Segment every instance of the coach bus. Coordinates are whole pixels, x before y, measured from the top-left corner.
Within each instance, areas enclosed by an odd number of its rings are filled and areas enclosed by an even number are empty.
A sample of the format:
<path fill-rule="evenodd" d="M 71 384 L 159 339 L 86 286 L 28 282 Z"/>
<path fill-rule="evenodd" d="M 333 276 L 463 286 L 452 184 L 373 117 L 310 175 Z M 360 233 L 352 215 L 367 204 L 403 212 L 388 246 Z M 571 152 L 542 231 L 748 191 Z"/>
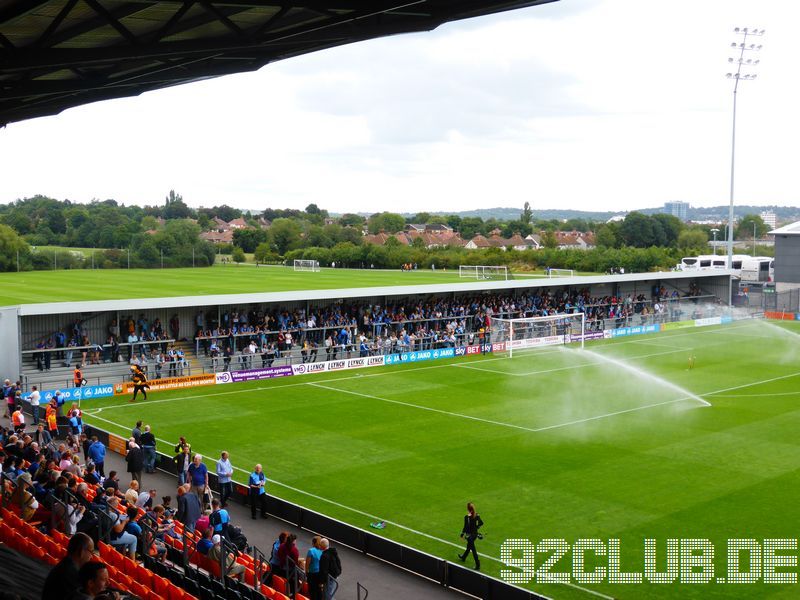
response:
<path fill-rule="evenodd" d="M 734 254 L 732 258 L 732 268 L 734 275 L 745 281 L 753 281 L 770 282 L 774 280 L 774 259 L 770 257 L 753 257 L 746 255 Z M 727 268 L 727 257 L 723 255 L 700 255 L 691 257 L 684 257 L 677 266 L 677 270 L 684 271 L 723 269 Z"/>

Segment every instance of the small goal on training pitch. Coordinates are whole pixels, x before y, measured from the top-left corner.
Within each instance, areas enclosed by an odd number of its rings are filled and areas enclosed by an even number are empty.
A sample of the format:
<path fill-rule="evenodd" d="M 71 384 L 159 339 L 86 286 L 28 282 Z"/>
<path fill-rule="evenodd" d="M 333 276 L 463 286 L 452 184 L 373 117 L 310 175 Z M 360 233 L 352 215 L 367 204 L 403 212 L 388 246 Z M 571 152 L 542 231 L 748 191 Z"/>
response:
<path fill-rule="evenodd" d="M 480 280 L 508 280 L 508 270 L 506 266 L 469 265 L 459 265 L 459 277 L 464 278 L 470 278 Z"/>
<path fill-rule="evenodd" d="M 305 271 L 320 272 L 319 262 L 317 260 L 313 260 L 295 259 L 293 265 L 294 271 Z"/>
<path fill-rule="evenodd" d="M 509 357 L 513 357 L 514 350 L 524 349 L 575 342 L 579 342 L 582 349 L 584 347 L 585 333 L 585 313 L 567 313 L 536 317 L 514 318 L 491 317 L 491 343 L 503 343 Z"/>
<path fill-rule="evenodd" d="M 574 270 L 570 269 L 561 269 L 550 268 L 548 271 L 548 278 L 566 277 L 570 277 L 574 276 Z"/>

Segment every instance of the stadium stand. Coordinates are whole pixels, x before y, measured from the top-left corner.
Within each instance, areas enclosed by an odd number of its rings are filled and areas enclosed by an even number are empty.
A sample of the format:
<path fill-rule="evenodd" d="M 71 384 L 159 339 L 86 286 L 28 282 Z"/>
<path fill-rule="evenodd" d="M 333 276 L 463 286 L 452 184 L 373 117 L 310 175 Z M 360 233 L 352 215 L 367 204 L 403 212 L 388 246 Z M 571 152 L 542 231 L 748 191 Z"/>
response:
<path fill-rule="evenodd" d="M 39 389 L 57 389 L 72 386 L 73 366 L 80 364 L 88 384 L 114 383 L 129 377 L 129 364 L 141 364 L 150 379 L 311 362 L 469 344 L 481 327 L 485 327 L 490 317 L 519 318 L 567 312 L 586 312 L 588 331 L 674 320 L 692 311 L 697 302 L 717 302 L 716 296 L 687 281 L 680 287 L 675 283 L 646 291 L 604 294 L 586 287 L 559 287 L 486 295 L 457 294 L 413 296 L 383 303 L 368 300 L 311 305 L 301 304 L 251 304 L 198 311 L 193 320 L 192 334 L 182 338 L 166 337 L 157 317 L 150 324 L 146 315 L 122 317 L 119 324 L 101 321 L 102 313 L 80 322 L 65 315 L 53 330 L 28 332 L 28 345 L 23 351 L 22 373 L 24 386 L 38 385 Z M 137 336 L 137 342 L 55 348 L 53 340 L 60 336 L 86 340 L 103 336 L 121 329 Z M 45 370 L 43 357 L 52 355 Z"/>

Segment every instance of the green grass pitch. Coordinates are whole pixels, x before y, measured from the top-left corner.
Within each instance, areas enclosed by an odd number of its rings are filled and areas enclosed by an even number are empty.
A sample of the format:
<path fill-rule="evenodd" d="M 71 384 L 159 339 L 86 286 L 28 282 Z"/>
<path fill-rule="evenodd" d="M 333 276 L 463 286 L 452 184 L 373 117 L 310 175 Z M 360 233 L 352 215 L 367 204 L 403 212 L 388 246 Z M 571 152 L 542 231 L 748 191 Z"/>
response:
<path fill-rule="evenodd" d="M 800 367 L 800 329 L 795 324 L 742 321 L 733 324 L 587 343 L 586 349 L 553 347 L 516 353 L 512 359 L 499 355 L 151 394 L 147 403 L 128 404 L 127 397 L 86 402 L 87 421 L 126 436 L 138 418 L 152 425 L 163 449 L 183 435 L 212 462 L 223 448 L 230 452 L 240 482 L 255 462 L 264 463 L 270 492 L 364 528 L 378 517 L 390 523 L 381 534 L 454 561 L 461 545 L 458 535 L 466 501 L 474 501 L 485 522 L 485 539 L 478 542 L 484 572 L 500 576 L 500 544 L 507 538 L 621 539 L 623 571 L 643 572 L 643 538 L 659 540 L 659 570 L 663 570 L 667 538 L 707 538 L 715 544 L 717 574 L 725 574 L 725 542 L 730 538 L 796 538 L 800 500 Z M 797 598 L 798 584 L 579 584 L 533 584 L 527 586 L 556 599 L 610 597 L 626 599 L 729 598 Z M 570 571 L 570 554 L 552 570 Z M 690 394 L 699 395 L 712 406 L 704 406 Z M 537 566 L 547 557 L 537 553 Z"/>
<path fill-rule="evenodd" d="M 474 279 L 461 279 L 457 270 L 421 270 L 410 272 L 391 270 L 323 269 L 319 272 L 296 272 L 290 267 L 242 265 L 231 265 L 189 269 L 140 269 L 35 271 L 19 273 L 0 273 L 0 306 L 31 303 L 161 297 L 192 296 L 216 294 L 256 293 L 316 289 L 334 289 L 387 286 L 476 282 Z"/>

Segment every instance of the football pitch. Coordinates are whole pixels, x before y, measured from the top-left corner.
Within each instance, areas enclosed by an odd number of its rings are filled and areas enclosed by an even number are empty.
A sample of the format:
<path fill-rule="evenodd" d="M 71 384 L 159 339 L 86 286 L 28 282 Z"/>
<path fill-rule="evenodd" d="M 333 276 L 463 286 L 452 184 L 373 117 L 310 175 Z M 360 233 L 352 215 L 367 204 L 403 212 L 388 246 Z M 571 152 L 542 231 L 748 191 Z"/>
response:
<path fill-rule="evenodd" d="M 30 271 L 19 273 L 0 273 L 0 306 L 30 303 L 189 296 L 216 294 L 260 293 L 316 289 L 331 289 L 453 283 L 476 283 L 475 279 L 460 278 L 457 270 L 422 270 L 403 272 L 399 270 L 343 269 L 324 268 L 318 272 L 295 272 L 291 267 L 243 265 L 231 265 L 204 268 L 150 269 L 134 269 Z M 535 273 L 524 277 L 538 277 Z"/>
<path fill-rule="evenodd" d="M 729 325 L 675 330 L 659 334 L 588 342 L 584 351 L 575 346 L 556 347 L 461 359 L 150 394 L 148 401 L 130 405 L 125 397 L 85 402 L 86 421 L 127 437 L 137 418 L 151 424 L 165 453 L 184 434 L 211 467 L 222 449 L 228 450 L 241 482 L 256 462 L 263 462 L 271 493 L 367 529 L 372 521 L 385 520 L 388 526 L 380 534 L 455 562 L 462 545 L 459 535 L 466 501 L 474 502 L 485 523 L 478 545 L 484 572 L 500 577 L 501 545 L 509 538 L 524 539 L 544 550 L 544 539 L 565 540 L 570 546 L 549 572 L 574 573 L 575 541 L 596 539 L 601 557 L 587 551 L 585 571 L 609 565 L 608 553 L 617 538 L 621 549 L 620 572 L 644 573 L 644 539 L 655 539 L 657 571 L 672 573 L 665 557 L 670 539 L 707 540 L 714 548 L 712 583 L 690 585 L 688 572 L 675 570 L 674 583 L 613 584 L 569 577 L 569 584 L 532 582 L 524 586 L 553 598 L 797 598 L 798 584 L 764 584 L 768 566 L 752 584 L 720 583 L 728 573 L 728 539 L 755 539 L 766 561 L 770 539 L 795 539 L 800 501 L 800 328 L 794 324 L 746 320 Z M 798 573 L 798 548 L 773 552 L 795 558 L 794 566 L 774 568 L 778 572 Z M 535 552 L 536 569 L 555 552 Z M 741 571 L 748 571 L 747 553 L 741 555 Z"/>

